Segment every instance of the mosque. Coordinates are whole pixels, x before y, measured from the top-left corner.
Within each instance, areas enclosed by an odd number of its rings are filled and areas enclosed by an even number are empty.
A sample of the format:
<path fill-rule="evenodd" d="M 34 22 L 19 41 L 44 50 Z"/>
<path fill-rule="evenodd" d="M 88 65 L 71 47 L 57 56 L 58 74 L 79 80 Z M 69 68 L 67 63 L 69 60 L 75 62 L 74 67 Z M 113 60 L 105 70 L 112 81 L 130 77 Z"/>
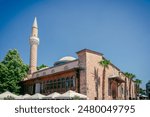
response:
<path fill-rule="evenodd" d="M 47 95 L 51 93 L 56 92 L 63 93 L 69 90 L 72 90 L 85 95 L 90 99 L 93 100 L 97 99 L 101 100 L 102 98 L 102 83 L 103 67 L 98 63 L 101 61 L 106 59 L 107 60 L 103 55 L 103 54 L 92 50 L 86 49 L 81 50 L 77 52 L 76 51 L 77 57 L 78 58 L 76 58 L 69 56 L 62 57 L 62 58 L 55 62 L 53 66 L 37 70 L 37 52 L 39 43 L 38 30 L 37 20 L 35 17 L 32 28 L 32 32 L 29 40 L 30 42 L 30 59 L 29 72 L 27 77 L 22 81 L 24 94 L 26 93 L 30 94 L 39 93 Z M 111 63 L 105 72 L 105 80 L 104 99 L 108 100 L 115 99 L 129 99 L 129 78 L 125 77 L 124 73 L 118 68 L 113 64 Z M 135 88 L 135 83 L 133 80 L 131 83 L 131 98 L 135 98 L 136 93 Z"/>

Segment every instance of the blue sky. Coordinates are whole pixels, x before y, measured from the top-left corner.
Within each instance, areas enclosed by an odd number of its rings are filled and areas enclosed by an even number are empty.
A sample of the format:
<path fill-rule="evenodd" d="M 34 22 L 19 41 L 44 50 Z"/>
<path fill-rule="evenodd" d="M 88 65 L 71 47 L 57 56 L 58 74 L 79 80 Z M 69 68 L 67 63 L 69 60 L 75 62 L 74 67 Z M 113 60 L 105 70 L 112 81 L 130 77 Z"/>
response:
<path fill-rule="evenodd" d="M 38 21 L 39 31 L 40 44 L 38 50 L 38 65 L 45 64 L 49 66 L 52 66 L 54 62 L 64 56 L 70 55 L 71 56 L 77 57 L 76 52 L 82 49 L 86 48 L 94 50 L 103 53 L 105 57 L 118 67 L 125 72 L 127 71 L 136 74 L 137 78 L 143 81 L 142 87 L 145 88 L 145 84 L 150 78 L 150 67 L 149 63 L 150 57 L 150 0 L 84 0 L 1 0 L 0 3 L 0 61 L 3 59 L 8 50 L 16 48 L 19 52 L 24 62 L 27 64 L 29 63 L 29 39 L 31 32 L 31 28 L 35 15 Z"/>

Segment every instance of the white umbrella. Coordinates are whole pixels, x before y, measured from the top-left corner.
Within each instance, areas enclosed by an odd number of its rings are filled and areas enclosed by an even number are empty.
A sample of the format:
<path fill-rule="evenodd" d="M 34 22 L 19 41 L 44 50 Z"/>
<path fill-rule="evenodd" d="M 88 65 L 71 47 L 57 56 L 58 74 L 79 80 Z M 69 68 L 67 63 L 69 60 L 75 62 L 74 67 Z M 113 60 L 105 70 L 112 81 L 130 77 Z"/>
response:
<path fill-rule="evenodd" d="M 143 97 L 147 98 L 149 96 L 145 95 L 140 95 Z"/>
<path fill-rule="evenodd" d="M 87 99 L 87 96 L 76 92 L 71 90 L 70 90 L 65 93 L 55 98 L 58 99 L 72 99 L 76 97 L 79 97 L 81 99 Z"/>
<path fill-rule="evenodd" d="M 46 96 L 39 93 L 37 93 L 33 95 L 32 94 L 31 98 L 28 99 L 41 99 L 45 97 Z"/>
<path fill-rule="evenodd" d="M 21 97 L 14 94 L 8 91 L 5 92 L 1 94 L 0 95 L 0 99 L 5 99 L 6 97 L 6 99 L 10 97 L 14 98 L 15 99 L 21 99 Z"/>
<path fill-rule="evenodd" d="M 31 95 L 27 94 L 26 94 L 21 97 L 24 99 L 31 99 Z"/>
<path fill-rule="evenodd" d="M 55 97 L 57 97 L 61 95 L 60 93 L 55 92 L 53 93 L 48 95 L 42 98 L 45 99 L 55 99 Z"/>

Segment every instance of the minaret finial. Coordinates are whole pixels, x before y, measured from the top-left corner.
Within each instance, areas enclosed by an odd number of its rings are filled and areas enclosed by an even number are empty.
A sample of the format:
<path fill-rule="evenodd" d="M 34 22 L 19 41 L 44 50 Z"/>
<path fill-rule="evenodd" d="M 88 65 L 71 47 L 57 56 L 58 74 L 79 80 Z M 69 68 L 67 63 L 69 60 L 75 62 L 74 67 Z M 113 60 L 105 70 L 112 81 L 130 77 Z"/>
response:
<path fill-rule="evenodd" d="M 36 17 L 34 18 L 33 27 L 34 27 L 38 28 L 37 22 L 37 18 Z"/>

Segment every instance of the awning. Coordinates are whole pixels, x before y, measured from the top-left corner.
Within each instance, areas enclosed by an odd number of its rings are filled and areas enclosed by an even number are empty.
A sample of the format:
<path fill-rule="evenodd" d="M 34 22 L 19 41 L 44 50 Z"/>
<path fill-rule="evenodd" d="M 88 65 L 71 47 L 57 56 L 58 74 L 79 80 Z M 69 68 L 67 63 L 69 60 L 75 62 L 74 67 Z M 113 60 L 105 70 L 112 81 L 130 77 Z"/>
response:
<path fill-rule="evenodd" d="M 117 75 L 113 75 L 109 77 L 110 80 L 114 80 L 119 83 L 124 83 L 125 81 L 124 80 L 120 78 L 121 77 Z"/>

